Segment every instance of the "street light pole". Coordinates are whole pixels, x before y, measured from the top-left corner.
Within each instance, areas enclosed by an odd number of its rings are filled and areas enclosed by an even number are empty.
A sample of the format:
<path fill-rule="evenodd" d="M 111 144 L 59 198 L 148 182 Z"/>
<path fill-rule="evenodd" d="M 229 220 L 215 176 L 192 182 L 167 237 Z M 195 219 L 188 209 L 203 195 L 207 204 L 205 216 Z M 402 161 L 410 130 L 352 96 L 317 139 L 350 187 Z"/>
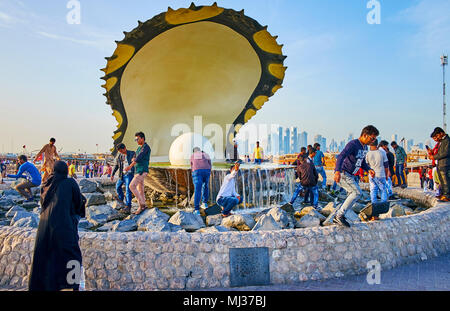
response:
<path fill-rule="evenodd" d="M 443 68 L 443 127 L 445 128 L 443 128 L 445 132 L 447 131 L 446 112 L 446 92 L 445 73 L 445 66 L 448 65 L 448 56 L 446 55 L 442 55 L 441 58 L 441 64 Z"/>

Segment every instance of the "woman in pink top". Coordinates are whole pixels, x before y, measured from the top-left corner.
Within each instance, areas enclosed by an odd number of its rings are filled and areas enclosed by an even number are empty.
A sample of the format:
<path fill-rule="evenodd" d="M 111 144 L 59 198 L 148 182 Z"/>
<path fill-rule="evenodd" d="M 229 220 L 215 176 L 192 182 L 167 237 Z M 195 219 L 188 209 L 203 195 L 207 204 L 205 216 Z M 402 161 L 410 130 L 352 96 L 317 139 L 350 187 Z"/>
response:
<path fill-rule="evenodd" d="M 192 155 L 190 161 L 191 162 L 192 176 L 195 189 L 194 198 L 194 206 L 195 210 L 194 213 L 200 215 L 200 203 L 202 196 L 202 189 L 203 191 L 203 204 L 206 208 L 209 197 L 209 180 L 211 172 L 211 160 L 209 156 L 197 147 L 194 147 Z"/>

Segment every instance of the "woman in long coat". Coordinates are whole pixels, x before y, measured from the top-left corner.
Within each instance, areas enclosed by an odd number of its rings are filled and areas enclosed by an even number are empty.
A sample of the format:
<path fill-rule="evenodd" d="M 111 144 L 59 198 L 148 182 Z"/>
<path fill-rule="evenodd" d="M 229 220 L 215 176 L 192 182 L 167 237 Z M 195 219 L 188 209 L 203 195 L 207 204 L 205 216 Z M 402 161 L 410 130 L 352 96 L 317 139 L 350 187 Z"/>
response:
<path fill-rule="evenodd" d="M 53 172 L 43 184 L 41 190 L 41 211 L 40 220 L 36 236 L 34 253 L 29 282 L 29 290 L 48 291 L 57 291 L 65 289 L 78 290 L 81 273 L 80 269 L 82 262 L 82 257 L 79 245 L 78 224 L 80 218 L 85 216 L 85 198 L 81 193 L 78 185 L 74 179 L 67 177 L 68 173 L 67 164 L 61 161 L 56 161 Z"/>

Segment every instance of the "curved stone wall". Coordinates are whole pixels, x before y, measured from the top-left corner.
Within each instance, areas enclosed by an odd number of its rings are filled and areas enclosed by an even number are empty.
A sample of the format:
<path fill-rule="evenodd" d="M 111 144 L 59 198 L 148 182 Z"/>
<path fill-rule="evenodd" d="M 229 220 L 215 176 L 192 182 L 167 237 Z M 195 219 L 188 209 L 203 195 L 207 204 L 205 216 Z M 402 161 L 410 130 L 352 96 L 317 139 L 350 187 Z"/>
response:
<path fill-rule="evenodd" d="M 379 261 L 383 270 L 407 263 L 423 260 L 448 252 L 450 248 L 450 204 L 437 203 L 433 197 L 415 190 L 401 189 L 396 192 L 401 196 L 413 199 L 434 207 L 419 214 L 387 219 L 374 222 L 357 224 L 351 228 L 344 228 L 335 226 L 264 232 L 179 233 L 141 232 L 120 233 L 112 232 L 104 233 L 80 232 L 80 244 L 83 254 L 87 290 L 125 290 L 186 289 L 224 287 L 230 286 L 229 248 L 269 247 L 269 258 L 270 280 L 272 284 L 286 284 L 309 280 L 323 279 L 367 272 L 367 263 L 372 260 Z M 33 251 L 36 230 L 10 227 L 0 227 L 0 287 L 26 287 Z"/>

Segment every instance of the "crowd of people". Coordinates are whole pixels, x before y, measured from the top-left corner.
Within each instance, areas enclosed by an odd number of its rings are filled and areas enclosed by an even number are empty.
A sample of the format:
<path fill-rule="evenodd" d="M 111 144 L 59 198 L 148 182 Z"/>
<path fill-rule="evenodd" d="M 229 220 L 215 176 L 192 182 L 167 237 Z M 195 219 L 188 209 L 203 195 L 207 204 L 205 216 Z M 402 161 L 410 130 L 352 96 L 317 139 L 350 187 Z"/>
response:
<path fill-rule="evenodd" d="M 11 178 L 26 178 L 14 188 L 29 201 L 33 199 L 32 189 L 40 186 L 41 215 L 37 233 L 29 285 L 29 290 L 46 290 L 79 289 L 79 282 L 68 283 L 67 279 L 60 276 L 69 274 L 68 261 L 75 260 L 81 264 L 81 253 L 78 243 L 78 221 L 85 216 L 85 207 L 86 199 L 81 193 L 76 179 L 77 163 L 72 161 L 68 163 L 61 161 L 54 145 L 55 140 L 51 139 L 49 144 L 44 146 L 32 164 L 24 154 L 18 157 L 18 168 L 16 174 L 5 175 Z M 346 198 L 336 211 L 333 221 L 338 225 L 351 227 L 344 214 L 363 196 L 359 183 L 362 171 L 368 173 L 370 187 L 370 199 L 373 204 L 383 203 L 395 197 L 392 187 L 407 187 L 405 168 L 407 162 L 406 151 L 395 142 L 391 142 L 394 153 L 390 151 L 388 141 L 378 141 L 379 130 L 370 124 L 362 129 L 360 137 L 349 142 L 338 156 L 335 167 L 332 189 L 343 188 L 346 192 Z M 147 208 L 144 189 L 144 181 L 149 171 L 151 148 L 146 142 L 144 133 L 137 132 L 134 139 L 138 145 L 136 151 L 129 150 L 124 143 L 117 144 L 114 168 L 109 165 L 101 169 L 92 162 L 85 166 L 85 177 L 99 175 L 106 174 L 113 180 L 118 171 L 116 186 L 117 200 L 123 205 L 122 212 L 130 214 L 132 195 L 136 196 L 139 206 L 135 214 L 139 214 Z M 318 204 L 319 190 L 319 176 L 322 176 L 321 188 L 326 188 L 326 174 L 324 168 L 324 155 L 320 148 L 320 144 L 301 149 L 295 161 L 297 186 L 289 203 L 291 206 L 303 191 L 306 202 L 311 203 L 314 208 L 320 209 Z M 420 171 L 422 187 L 439 189 L 438 199 L 443 202 L 450 202 L 450 138 L 441 128 L 436 128 L 430 136 L 438 143 L 433 149 L 427 148 L 429 157 L 433 162 L 431 167 L 423 167 Z M 209 182 L 212 165 L 210 157 L 197 146 L 193 151 L 190 161 L 194 186 L 194 213 L 200 215 L 200 206 L 207 209 L 209 197 Z M 230 168 L 229 174 L 225 176 L 215 201 L 222 208 L 222 217 L 229 217 L 232 213 L 233 208 L 243 201 L 236 189 L 236 181 L 242 161 L 238 160 Z M 260 164 L 264 154 L 258 142 L 253 155 L 256 164 Z M 34 164 L 42 154 L 44 158 L 41 174 Z M 397 182 L 393 185 L 392 178 L 395 174 Z M 7 170 L 2 165 L 2 175 Z M 376 214 L 371 220 L 377 220 Z"/>

